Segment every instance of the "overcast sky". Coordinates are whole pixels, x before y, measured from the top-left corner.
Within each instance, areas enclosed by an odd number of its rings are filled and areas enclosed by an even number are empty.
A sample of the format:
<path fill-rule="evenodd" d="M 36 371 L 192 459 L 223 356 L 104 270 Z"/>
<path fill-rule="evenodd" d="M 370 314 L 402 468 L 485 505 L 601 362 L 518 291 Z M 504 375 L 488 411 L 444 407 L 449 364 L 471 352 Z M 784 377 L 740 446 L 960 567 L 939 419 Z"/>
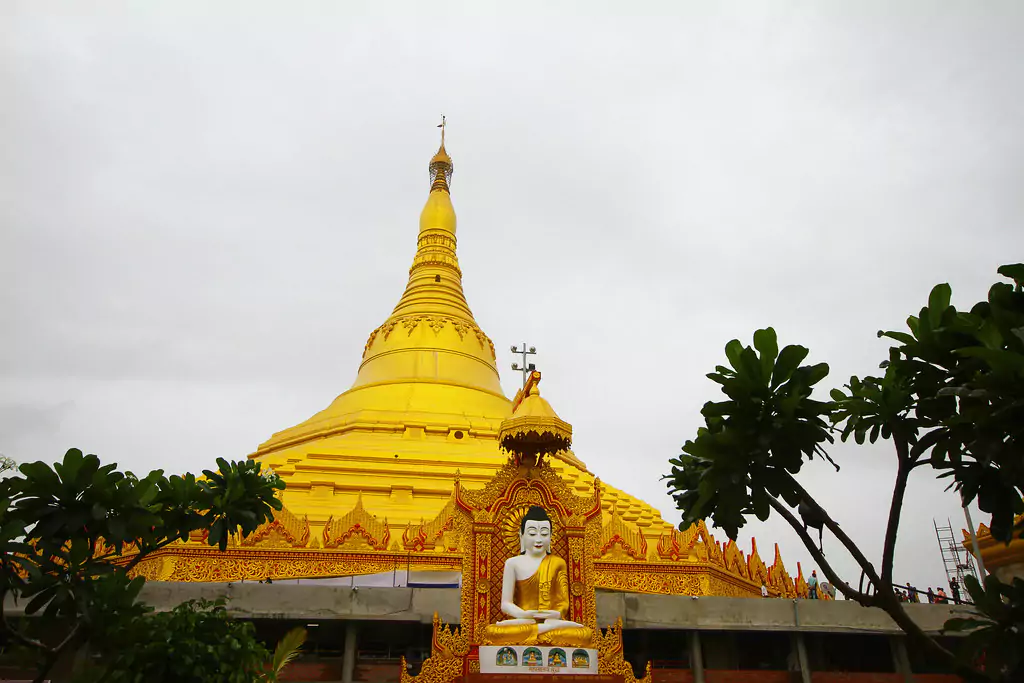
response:
<path fill-rule="evenodd" d="M 58 458 L 73 445 L 132 469 L 201 470 L 218 457 L 242 458 L 274 432 L 302 421 L 351 385 L 367 335 L 387 317 L 405 287 L 441 113 L 448 115 L 463 282 L 476 319 L 501 351 L 523 340 L 538 347 L 546 397 L 574 427 L 576 453 L 598 476 L 656 505 L 671 522 L 680 519 L 659 478 L 701 421 L 700 406 L 721 395 L 704 375 L 724 359 L 725 342 L 771 324 L 783 343 L 802 343 L 832 367 L 829 386 L 875 371 L 887 348 L 875 330 L 900 328 L 938 282 L 950 282 L 961 308 L 983 298 L 999 264 L 1024 260 L 1024 4 L 1017 2 L 764 2 L 729 9 L 716 2 L 647 4 L 643 17 L 620 16 L 593 2 L 552 15 L 516 2 L 520 15 L 491 14 L 477 1 L 460 8 L 433 1 L 381 14 L 379 3 L 54 2 L 6 0 L 0 7 L 0 451 L 21 461 Z M 801 480 L 877 559 L 891 490 L 894 456 L 885 446 L 833 448 L 843 472 L 814 463 Z M 932 518 L 963 526 L 957 499 L 922 471 L 911 481 L 894 574 L 923 588 L 944 581 Z M 744 528 L 744 551 L 753 532 L 768 563 L 777 539 L 791 573 L 810 557 L 783 521 Z M 854 583 L 859 573 L 827 539 L 829 555 Z M 500 354 L 503 385 L 511 397 L 520 379 Z"/>

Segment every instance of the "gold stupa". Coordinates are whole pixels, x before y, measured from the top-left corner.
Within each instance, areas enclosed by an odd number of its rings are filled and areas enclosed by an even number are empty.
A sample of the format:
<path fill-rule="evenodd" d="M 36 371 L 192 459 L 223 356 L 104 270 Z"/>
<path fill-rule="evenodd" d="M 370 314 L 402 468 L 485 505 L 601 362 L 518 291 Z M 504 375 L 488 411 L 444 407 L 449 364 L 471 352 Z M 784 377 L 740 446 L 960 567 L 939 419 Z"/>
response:
<path fill-rule="evenodd" d="M 512 415 L 513 403 L 501 392 L 494 345 L 475 320 L 464 293 L 457 252 L 456 217 L 450 193 L 454 165 L 444 146 L 444 128 L 440 147 L 429 163 L 430 188 L 420 219 L 415 251 L 404 292 L 388 319 L 369 334 L 353 385 L 326 408 L 302 423 L 274 434 L 249 456 L 272 468 L 287 483 L 282 495 L 284 508 L 272 523 L 222 553 L 205 545 L 201 534 L 158 551 L 139 564 L 137 572 L 152 579 L 194 581 L 343 576 L 391 571 L 396 568 L 460 570 L 461 553 L 449 529 L 456 484 L 467 490 L 483 488 L 509 460 L 499 443 L 499 429 Z M 774 594 L 793 595 L 807 590 L 801 576 L 792 581 L 775 549 L 774 565 L 767 567 L 754 548 L 746 557 L 734 543 L 718 544 L 702 523 L 681 532 L 662 519 L 657 509 L 603 482 L 600 486 L 602 513 L 601 548 L 595 556 L 596 587 L 659 593 L 758 595 L 763 581 Z M 584 497 L 594 493 L 597 479 L 569 448 L 552 453 L 548 461 L 569 489 Z M 557 430 L 569 427 L 551 411 L 550 424 Z"/>

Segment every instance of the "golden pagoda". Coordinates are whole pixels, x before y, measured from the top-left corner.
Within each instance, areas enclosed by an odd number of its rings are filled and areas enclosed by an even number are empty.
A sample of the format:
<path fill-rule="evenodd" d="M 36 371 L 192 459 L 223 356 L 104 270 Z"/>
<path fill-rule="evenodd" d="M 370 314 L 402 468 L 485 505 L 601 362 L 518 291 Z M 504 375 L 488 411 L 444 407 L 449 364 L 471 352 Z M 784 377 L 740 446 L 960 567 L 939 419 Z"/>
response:
<path fill-rule="evenodd" d="M 983 562 L 986 571 L 994 575 L 1001 581 L 1005 583 L 1010 583 L 1016 578 L 1024 578 L 1024 533 L 1016 531 L 1008 544 L 997 540 L 991 535 L 989 527 L 982 523 L 976 531 L 976 538 L 980 557 L 976 558 Z M 967 530 L 962 530 L 963 536 L 962 544 L 970 553 L 974 555 L 974 545 Z M 1019 529 L 1024 522 L 1024 515 L 1018 515 L 1014 521 L 1015 529 Z"/>
<path fill-rule="evenodd" d="M 284 506 L 273 522 L 221 552 L 207 546 L 202 533 L 157 551 L 139 564 L 136 571 L 150 579 L 178 581 L 222 581 L 351 576 L 393 571 L 397 569 L 462 571 L 462 552 L 452 531 L 455 490 L 482 490 L 509 461 L 498 440 L 502 423 L 512 417 L 513 404 L 502 392 L 493 344 L 475 320 L 464 293 L 457 252 L 456 219 L 450 191 L 454 165 L 445 147 L 443 122 L 440 147 L 429 163 L 430 184 L 405 289 L 390 316 L 368 336 L 354 384 L 325 409 L 297 425 L 274 434 L 250 455 L 275 471 L 287 485 L 281 495 Z M 802 575 L 792 580 L 781 562 L 777 545 L 770 568 L 760 559 L 755 542 L 748 556 L 732 542 L 718 543 L 702 522 L 680 532 L 647 503 L 598 480 L 568 447 L 548 458 L 550 467 L 573 493 L 588 498 L 600 486 L 601 536 L 594 558 L 594 587 L 640 592 L 700 595 L 758 596 L 763 582 L 774 596 L 807 594 Z"/>

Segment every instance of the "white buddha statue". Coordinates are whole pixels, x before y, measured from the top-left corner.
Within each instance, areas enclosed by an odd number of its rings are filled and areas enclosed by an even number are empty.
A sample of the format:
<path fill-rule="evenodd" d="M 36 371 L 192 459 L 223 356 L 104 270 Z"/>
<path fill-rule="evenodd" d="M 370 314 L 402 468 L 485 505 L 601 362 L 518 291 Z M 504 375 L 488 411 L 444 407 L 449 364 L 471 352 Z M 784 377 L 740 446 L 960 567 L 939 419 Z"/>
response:
<path fill-rule="evenodd" d="M 592 643 L 593 631 L 582 624 L 565 619 L 569 604 L 568 574 L 566 563 L 562 558 L 551 554 L 551 521 L 543 508 L 534 506 L 527 511 L 520 524 L 520 554 L 508 559 L 504 565 L 501 606 L 503 612 L 511 618 L 485 627 L 483 639 L 485 645 L 522 645 L 539 644 L 579 647 L 589 647 Z"/>

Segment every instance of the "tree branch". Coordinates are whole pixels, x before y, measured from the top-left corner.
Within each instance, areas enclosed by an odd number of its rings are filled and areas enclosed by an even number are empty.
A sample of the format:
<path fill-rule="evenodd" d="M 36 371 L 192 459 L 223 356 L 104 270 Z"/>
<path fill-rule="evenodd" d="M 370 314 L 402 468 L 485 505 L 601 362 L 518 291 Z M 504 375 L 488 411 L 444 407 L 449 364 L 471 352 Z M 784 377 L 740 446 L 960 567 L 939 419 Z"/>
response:
<path fill-rule="evenodd" d="M 41 641 L 28 636 L 12 626 L 8 621 L 6 612 L 0 610 L 0 629 L 15 642 L 37 651 L 42 658 L 34 682 L 42 683 L 56 662 L 62 652 L 75 639 L 81 628 L 81 623 L 76 623 L 65 638 L 55 647 L 51 648 Z M 0 591 L 0 606 L 5 602 L 8 591 Z"/>
<path fill-rule="evenodd" d="M 858 547 L 841 528 L 796 480 L 793 476 L 787 473 L 792 484 L 803 500 L 813 507 L 820 515 L 825 525 L 829 530 L 842 544 L 860 566 L 862 570 L 877 588 L 880 584 L 880 577 L 872 564 Z"/>
<path fill-rule="evenodd" d="M 930 466 L 931 464 L 930 459 L 921 459 L 917 460 L 914 460 L 908 468 L 908 472 L 922 466 Z"/>
<path fill-rule="evenodd" d="M 38 650 L 47 651 L 50 649 L 42 642 L 25 635 L 19 630 L 15 628 L 8 622 L 6 612 L 0 610 L 0 627 L 7 636 L 23 645 Z M 6 590 L 0 596 L 0 606 L 6 600 Z"/>
<path fill-rule="evenodd" d="M 79 634 L 82 625 L 79 621 L 72 628 L 68 634 L 57 646 L 46 653 L 34 679 L 32 683 L 44 683 L 47 676 L 54 666 L 61 655 L 76 638 Z"/>
<path fill-rule="evenodd" d="M 881 583 L 878 587 L 878 591 L 885 590 L 891 593 L 895 546 L 909 474 L 910 457 L 908 443 L 902 436 L 897 436 L 894 430 L 893 437 L 898 459 L 898 466 L 884 540 L 881 564 Z"/>
<path fill-rule="evenodd" d="M 929 657 L 938 659 L 945 666 L 966 680 L 978 683 L 990 683 L 991 679 L 969 665 L 962 662 L 951 652 L 938 643 L 935 639 L 927 635 L 915 621 L 907 614 L 902 605 L 896 598 L 890 587 L 883 600 L 879 601 L 878 607 L 885 611 L 909 637 L 924 649 Z"/>
<path fill-rule="evenodd" d="M 801 539 L 803 543 L 831 583 L 837 587 L 847 598 L 866 606 L 871 606 L 875 604 L 875 598 L 862 592 L 855 590 L 847 583 L 840 579 L 813 540 L 807 533 L 802 524 L 785 505 L 775 497 L 769 496 L 769 503 L 790 525 Z"/>
<path fill-rule="evenodd" d="M 876 595 L 870 596 L 854 590 L 845 582 L 840 580 L 805 530 L 802 524 L 785 504 L 774 497 L 769 496 L 769 503 L 795 530 L 823 572 L 844 595 L 862 605 L 878 607 L 887 613 L 911 639 L 918 643 L 931 657 L 936 658 L 963 678 L 972 681 L 989 681 L 986 677 L 958 660 L 955 655 L 943 647 L 934 639 L 928 636 L 906 612 L 896 597 L 891 584 L 883 585 L 873 567 L 860 550 L 807 492 L 793 479 L 795 485 L 802 498 L 817 509 L 827 526 L 843 543 L 876 588 Z"/>

